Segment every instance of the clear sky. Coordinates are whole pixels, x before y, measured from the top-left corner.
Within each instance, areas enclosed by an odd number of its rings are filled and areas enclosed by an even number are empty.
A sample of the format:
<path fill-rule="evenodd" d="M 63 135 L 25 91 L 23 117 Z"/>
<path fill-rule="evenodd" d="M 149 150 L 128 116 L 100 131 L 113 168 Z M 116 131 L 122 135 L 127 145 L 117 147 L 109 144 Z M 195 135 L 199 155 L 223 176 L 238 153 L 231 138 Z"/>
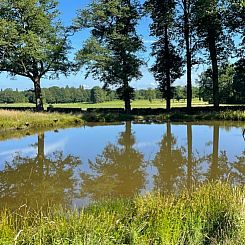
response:
<path fill-rule="evenodd" d="M 95 81 L 90 77 L 85 80 L 84 76 L 85 75 L 81 72 L 76 75 L 71 75 L 68 77 L 60 76 L 60 79 L 56 80 L 50 80 L 42 79 L 42 87 L 59 86 L 72 86 L 77 87 L 82 84 L 86 88 L 90 88 L 96 85 L 102 85 L 99 81 Z M 60 17 L 65 25 L 70 25 L 73 19 L 75 18 L 77 10 L 84 8 L 93 0 L 59 0 L 59 9 L 61 14 Z M 32 81 L 30 79 L 18 76 L 13 78 L 6 73 L 2 73 L 0 76 L 0 89 L 11 88 L 15 89 L 17 88 L 21 90 L 29 89 L 33 87 Z M 150 60 L 150 47 L 154 38 L 149 36 L 149 26 L 150 22 L 149 18 L 143 18 L 139 24 L 137 28 L 138 32 L 142 37 L 146 48 L 146 52 L 139 54 L 145 61 L 148 61 L 148 66 L 152 61 L 152 57 Z M 139 88 L 143 88 L 156 87 L 157 85 L 153 77 L 148 70 L 150 67 L 144 66 L 141 68 L 143 75 L 142 79 L 131 83 L 133 87 Z M 73 58 L 74 54 L 78 49 L 82 47 L 82 43 L 89 37 L 89 30 L 84 30 L 71 37 L 71 41 L 73 48 L 72 52 L 70 56 Z M 181 78 L 175 84 L 185 84 L 185 77 Z"/>

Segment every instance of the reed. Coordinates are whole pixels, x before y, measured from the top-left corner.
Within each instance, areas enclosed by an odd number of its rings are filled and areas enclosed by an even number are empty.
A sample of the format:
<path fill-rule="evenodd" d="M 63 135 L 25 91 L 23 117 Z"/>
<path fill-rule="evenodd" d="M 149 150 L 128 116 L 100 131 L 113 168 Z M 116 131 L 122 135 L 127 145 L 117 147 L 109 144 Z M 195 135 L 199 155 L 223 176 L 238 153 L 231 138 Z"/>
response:
<path fill-rule="evenodd" d="M 194 189 L 191 192 L 187 190 L 178 195 L 163 195 L 159 193 L 153 193 L 142 196 L 137 196 L 131 199 L 122 199 L 102 201 L 80 210 L 73 210 L 51 207 L 46 210 L 33 211 L 26 206 L 24 206 L 17 210 L 9 210 L 5 209 L 0 212 L 0 244 L 8 245 L 9 244 L 40 244 L 44 245 L 49 244 L 133 244 L 163 244 L 167 245 L 202 244 L 244 244 L 245 240 L 245 231 L 244 220 L 245 216 L 244 199 L 245 195 L 244 188 L 240 187 L 233 187 L 227 183 L 216 182 L 206 184 Z"/>

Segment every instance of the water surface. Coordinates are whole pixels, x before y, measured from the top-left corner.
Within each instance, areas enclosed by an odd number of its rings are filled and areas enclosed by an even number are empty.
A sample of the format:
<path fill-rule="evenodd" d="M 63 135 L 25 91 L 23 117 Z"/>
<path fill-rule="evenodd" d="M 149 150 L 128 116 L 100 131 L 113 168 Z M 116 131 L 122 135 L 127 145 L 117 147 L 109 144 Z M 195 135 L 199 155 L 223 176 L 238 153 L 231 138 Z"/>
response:
<path fill-rule="evenodd" d="M 117 125 L 100 125 L 43 132 L 34 135 L 0 141 L 0 206 L 15 208 L 25 204 L 32 206 L 61 205 L 72 207 L 86 205 L 92 201 L 107 197 L 130 197 L 136 194 L 142 194 L 149 191 L 160 191 L 164 193 L 175 193 L 180 191 L 184 188 L 191 188 L 195 184 L 210 180 L 226 180 L 236 184 L 245 184 L 245 142 L 242 136 L 242 127 L 238 125 L 226 126 L 222 123 L 206 122 L 202 124 L 194 123 L 137 124 L 127 122 Z"/>

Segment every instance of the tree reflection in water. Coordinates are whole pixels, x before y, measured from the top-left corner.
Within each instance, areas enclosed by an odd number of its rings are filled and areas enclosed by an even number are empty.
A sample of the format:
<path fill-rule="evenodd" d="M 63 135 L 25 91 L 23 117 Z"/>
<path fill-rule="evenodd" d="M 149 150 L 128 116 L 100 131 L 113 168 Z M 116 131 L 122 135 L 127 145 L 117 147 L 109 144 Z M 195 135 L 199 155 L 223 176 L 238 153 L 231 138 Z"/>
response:
<path fill-rule="evenodd" d="M 229 181 L 238 184 L 244 183 L 245 177 L 245 159 L 244 155 L 245 151 L 243 152 L 243 156 L 236 156 L 236 161 L 230 161 L 226 150 L 219 150 L 220 136 L 220 125 L 216 122 L 213 126 L 212 154 L 195 157 L 193 153 L 190 153 L 192 150 L 189 142 L 188 145 L 188 176 L 192 175 L 193 161 L 197 167 L 201 164 L 207 165 L 207 167 L 202 174 L 201 169 L 197 168 L 200 172 L 197 171 L 194 176 L 195 184 L 199 183 L 203 181 L 218 181 L 216 180 L 225 181 Z M 187 141 L 192 143 L 192 135 L 190 127 L 191 127 L 190 123 L 187 123 L 187 136 L 188 140 Z M 190 183 L 190 178 L 188 177 L 188 183 Z M 192 155 L 192 159 L 189 157 Z M 190 184 L 187 185 L 190 186 Z"/>
<path fill-rule="evenodd" d="M 205 176 L 207 181 L 212 181 L 219 180 L 223 181 L 227 180 L 230 176 L 232 169 L 232 167 L 233 163 L 228 160 L 227 152 L 225 151 L 220 151 L 219 149 L 220 131 L 220 127 L 216 122 L 213 126 L 213 139 L 212 144 L 213 146 L 212 153 L 204 157 L 204 158 L 208 165 L 208 168 L 204 176 Z"/>
<path fill-rule="evenodd" d="M 123 197 L 132 196 L 140 191 L 144 187 L 145 181 L 145 176 L 142 165 L 144 161 L 143 154 L 138 151 L 134 148 L 135 138 L 131 128 L 131 122 L 126 122 L 125 127 L 125 132 L 121 133 L 118 140 L 118 144 L 108 144 L 103 150 L 102 154 L 97 156 L 95 162 L 89 161 L 89 167 L 93 174 L 83 173 L 81 175 L 82 181 L 81 190 L 82 197 L 89 197 L 95 200 L 106 197 Z"/>
<path fill-rule="evenodd" d="M 44 151 L 45 145 L 43 132 L 39 134 L 37 143 L 33 146 L 37 148 L 37 155 L 34 157 L 26 157 L 21 154 L 16 154 L 11 161 L 5 163 L 4 168 L 0 173 L 0 206 L 2 207 L 6 205 L 11 208 L 18 207 L 25 203 L 32 207 L 41 206 L 56 205 L 54 204 L 69 206 L 75 198 L 89 198 L 93 200 L 97 200 L 106 197 L 129 197 L 134 195 L 147 187 L 146 171 L 151 171 L 152 168 L 145 168 L 146 163 L 158 171 L 156 175 L 154 171 L 147 176 L 153 176 L 153 189 L 158 190 L 164 193 L 175 193 L 180 191 L 187 186 L 190 190 L 196 184 L 206 181 L 223 180 L 238 184 L 245 184 L 245 149 L 240 156 L 229 155 L 227 150 L 219 150 L 220 132 L 220 127 L 218 123 L 213 124 L 213 129 L 212 152 L 205 155 L 205 149 L 197 148 L 199 138 L 193 139 L 193 123 L 186 123 L 186 144 L 182 146 L 178 138 L 173 135 L 171 131 L 171 123 L 166 123 L 166 131 L 159 144 L 159 149 L 152 160 L 145 162 L 143 153 L 136 149 L 135 145 L 136 139 L 131 127 L 131 122 L 126 122 L 124 131 L 118 137 L 117 143 L 113 144 L 107 144 L 101 154 L 96 156 L 95 161 L 88 161 L 89 170 L 82 173 L 75 179 L 75 168 L 81 164 L 81 160 L 71 155 L 64 155 L 62 151 L 57 151 L 52 154 L 47 156 Z M 144 124 L 143 131 L 146 127 Z"/>
<path fill-rule="evenodd" d="M 171 132 L 171 125 L 169 121 L 166 125 L 166 132 L 163 137 L 160 143 L 160 148 L 153 161 L 153 165 L 157 168 L 158 174 L 154 176 L 155 189 L 164 193 L 170 193 L 179 191 L 184 184 L 185 172 L 185 168 L 184 170 L 186 160 L 184 155 L 185 151 L 184 147 L 177 147 L 177 140 Z"/>
<path fill-rule="evenodd" d="M 244 151 L 242 156 L 236 156 L 236 161 L 230 161 L 226 150 L 219 151 L 219 144 L 220 139 L 219 135 L 220 125 L 214 122 L 213 129 L 212 153 L 208 155 L 200 155 L 197 148 L 193 153 L 193 143 L 195 148 L 195 142 L 193 142 L 192 131 L 193 123 L 187 123 L 187 133 L 186 137 L 187 141 L 187 145 L 178 147 L 177 140 L 171 132 L 171 124 L 167 122 L 166 126 L 167 128 L 160 144 L 160 149 L 153 161 L 153 165 L 157 168 L 158 172 L 154 177 L 155 189 L 165 193 L 172 193 L 177 192 L 186 187 L 192 190 L 192 187 L 205 181 L 214 181 L 219 180 L 232 182 L 236 184 L 243 184 L 245 181 L 245 160 Z"/>
<path fill-rule="evenodd" d="M 16 155 L 11 162 L 6 162 L 5 165 L 4 170 L 0 172 L 0 201 L 1 207 L 6 205 L 10 208 L 18 207 L 24 204 L 34 208 L 39 207 L 45 207 L 51 205 L 63 205 L 67 206 L 71 204 L 71 200 L 74 198 L 76 181 L 74 177 L 74 168 L 81 163 L 80 159 L 70 155 L 66 156 L 60 151 L 55 152 L 50 156 L 45 156 L 44 151 L 44 133 L 38 135 L 37 150 L 37 154 L 34 158 L 28 157 L 24 157 L 19 154 Z"/>
<path fill-rule="evenodd" d="M 245 151 L 244 149 L 242 156 L 236 156 L 236 159 L 234 163 L 233 164 L 232 178 L 233 178 L 235 184 L 240 184 L 244 185 L 245 183 Z"/>

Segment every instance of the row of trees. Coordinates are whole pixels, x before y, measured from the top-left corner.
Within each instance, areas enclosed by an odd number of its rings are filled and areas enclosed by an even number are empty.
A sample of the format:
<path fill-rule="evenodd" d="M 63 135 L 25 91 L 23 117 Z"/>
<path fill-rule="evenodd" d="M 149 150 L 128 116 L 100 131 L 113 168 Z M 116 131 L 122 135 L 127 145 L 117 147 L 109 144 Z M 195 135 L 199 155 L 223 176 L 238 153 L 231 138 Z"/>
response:
<path fill-rule="evenodd" d="M 48 104 L 61 103 L 76 103 L 80 102 L 95 103 L 117 100 L 118 98 L 117 94 L 115 90 L 104 90 L 98 86 L 96 86 L 91 89 L 84 89 L 81 85 L 79 88 L 69 87 L 62 88 L 55 86 L 48 88 L 44 88 L 42 92 L 43 96 L 43 102 Z M 31 90 L 21 91 L 9 89 L 0 90 L 0 103 L 24 103 L 28 102 L 31 103 L 35 103 L 35 93 Z M 135 91 L 135 99 L 152 101 L 155 99 L 161 99 L 162 97 L 161 92 L 156 89 L 141 89 Z M 179 100 L 186 99 L 186 87 L 176 86 L 174 94 L 173 99 Z M 199 88 L 193 88 L 196 93 L 192 94 L 199 98 Z"/>
<path fill-rule="evenodd" d="M 56 86 L 48 88 L 44 88 L 42 91 L 43 97 L 43 102 L 52 104 L 55 103 L 71 103 L 84 102 L 97 103 L 106 101 L 110 101 L 116 99 L 116 95 L 115 91 L 104 91 L 101 87 L 96 86 L 91 89 L 85 89 L 81 86 L 78 88 L 71 87 L 66 86 L 65 88 L 61 88 Z M 27 102 L 31 103 L 35 103 L 35 94 L 33 90 L 19 91 L 10 89 L 0 90 L 0 103 L 23 103 Z"/>
<path fill-rule="evenodd" d="M 187 83 L 187 108 L 191 109 L 192 93 L 192 70 L 194 65 L 211 63 L 212 95 L 212 100 L 216 109 L 219 105 L 220 100 L 219 89 L 219 66 L 223 65 L 230 58 L 235 57 L 243 63 L 244 43 L 245 4 L 243 0 L 152 0 L 148 0 L 142 5 L 136 0 L 94 0 L 87 8 L 80 11 L 72 26 L 68 28 L 63 27 L 58 20 L 57 2 L 53 0 L 0 0 L 0 71 L 4 71 L 14 75 L 26 76 L 34 82 L 35 97 L 37 110 L 43 110 L 43 105 L 40 81 L 42 77 L 54 78 L 61 73 L 66 75 L 85 67 L 87 71 L 86 76 L 90 74 L 104 83 L 104 88 L 117 87 L 117 96 L 125 102 L 125 110 L 130 113 L 131 107 L 131 100 L 134 96 L 134 88 L 130 86 L 130 82 L 141 78 L 142 74 L 140 69 L 144 62 L 138 54 L 144 51 L 144 47 L 142 37 L 138 35 L 136 27 L 143 15 L 149 15 L 153 21 L 150 27 L 151 33 L 155 40 L 152 46 L 152 55 L 156 59 L 151 69 L 158 83 L 162 96 L 167 102 L 167 110 L 171 107 L 170 100 L 173 96 L 172 83 L 183 75 L 186 67 Z M 74 62 L 68 61 L 68 53 L 71 48 L 69 41 L 69 35 L 75 31 L 79 31 L 89 27 L 91 36 L 77 53 Z"/>

